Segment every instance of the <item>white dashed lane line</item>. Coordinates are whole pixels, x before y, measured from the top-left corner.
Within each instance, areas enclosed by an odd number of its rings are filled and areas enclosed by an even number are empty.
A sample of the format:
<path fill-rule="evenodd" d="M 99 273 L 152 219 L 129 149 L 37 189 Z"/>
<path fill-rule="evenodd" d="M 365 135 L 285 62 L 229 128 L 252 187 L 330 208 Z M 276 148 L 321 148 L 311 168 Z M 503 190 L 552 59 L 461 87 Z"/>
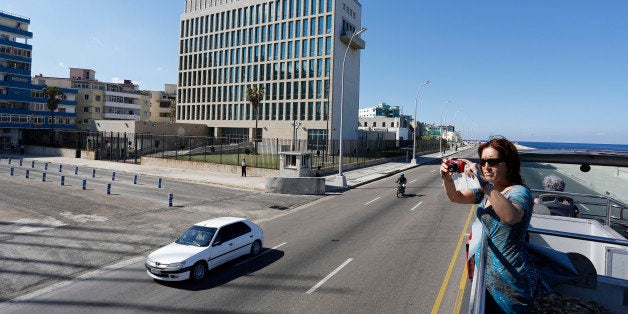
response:
<path fill-rule="evenodd" d="M 348 264 L 353 260 L 353 258 L 349 258 L 342 264 L 333 271 L 309 290 L 305 293 L 307 294 L 311 294 L 337 273 Z"/>
<path fill-rule="evenodd" d="M 381 198 L 382 197 L 378 197 L 364 204 L 365 205 L 367 205 Z"/>

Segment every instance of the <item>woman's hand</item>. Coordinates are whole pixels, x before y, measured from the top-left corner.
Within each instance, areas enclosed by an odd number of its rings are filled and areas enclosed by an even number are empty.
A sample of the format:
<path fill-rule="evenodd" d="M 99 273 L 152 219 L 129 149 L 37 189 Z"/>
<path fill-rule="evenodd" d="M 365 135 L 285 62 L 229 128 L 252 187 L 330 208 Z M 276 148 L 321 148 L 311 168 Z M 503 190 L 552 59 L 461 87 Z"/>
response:
<path fill-rule="evenodd" d="M 453 159 L 451 158 L 443 158 L 442 161 L 440 169 L 440 174 L 443 179 L 451 182 L 453 181 L 452 175 L 453 173 L 449 171 L 448 166 L 448 162 Z"/>

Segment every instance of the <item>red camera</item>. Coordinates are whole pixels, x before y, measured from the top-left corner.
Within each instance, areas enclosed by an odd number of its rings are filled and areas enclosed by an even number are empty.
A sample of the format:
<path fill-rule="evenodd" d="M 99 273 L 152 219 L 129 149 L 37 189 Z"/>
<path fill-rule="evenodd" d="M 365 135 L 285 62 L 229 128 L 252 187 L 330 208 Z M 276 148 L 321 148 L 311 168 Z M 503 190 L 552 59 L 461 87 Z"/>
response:
<path fill-rule="evenodd" d="M 450 160 L 446 162 L 448 171 L 455 173 L 460 173 L 464 172 L 465 166 L 466 165 L 465 162 L 458 160 Z"/>

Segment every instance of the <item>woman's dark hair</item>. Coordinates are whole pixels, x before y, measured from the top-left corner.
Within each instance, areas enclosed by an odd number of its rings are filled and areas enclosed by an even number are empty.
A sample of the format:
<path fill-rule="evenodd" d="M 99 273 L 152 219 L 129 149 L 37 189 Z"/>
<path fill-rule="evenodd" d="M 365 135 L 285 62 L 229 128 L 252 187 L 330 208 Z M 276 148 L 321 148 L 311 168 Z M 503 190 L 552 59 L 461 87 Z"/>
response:
<path fill-rule="evenodd" d="M 510 183 L 523 185 L 524 183 L 520 173 L 520 168 L 521 164 L 518 152 L 516 146 L 511 142 L 505 138 L 500 136 L 490 137 L 489 141 L 482 144 L 478 147 L 478 156 L 481 157 L 484 149 L 490 147 L 494 149 L 499 153 L 499 157 L 504 160 L 508 169 L 507 176 Z"/>

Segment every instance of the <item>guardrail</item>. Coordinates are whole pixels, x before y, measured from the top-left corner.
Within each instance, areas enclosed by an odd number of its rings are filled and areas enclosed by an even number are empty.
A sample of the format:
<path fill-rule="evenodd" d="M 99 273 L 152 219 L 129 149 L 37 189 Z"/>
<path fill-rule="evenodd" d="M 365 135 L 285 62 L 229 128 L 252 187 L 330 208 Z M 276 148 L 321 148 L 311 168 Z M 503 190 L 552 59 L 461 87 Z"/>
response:
<path fill-rule="evenodd" d="M 583 198 L 589 198 L 600 199 L 605 201 L 604 203 L 578 202 L 574 201 L 574 203 L 587 205 L 606 206 L 605 216 L 599 216 L 604 218 L 604 222 L 607 226 L 611 226 L 611 220 L 614 218 L 611 214 L 611 210 L 615 208 L 620 210 L 620 218 L 615 217 L 615 219 L 620 220 L 625 220 L 624 215 L 624 210 L 628 209 L 628 205 L 607 195 L 601 195 L 589 194 L 575 193 L 560 191 L 551 191 L 535 189 L 531 189 L 532 192 L 541 193 L 545 194 L 546 193 L 563 196 L 573 196 Z M 596 215 L 589 215 L 592 216 L 598 216 Z"/>

